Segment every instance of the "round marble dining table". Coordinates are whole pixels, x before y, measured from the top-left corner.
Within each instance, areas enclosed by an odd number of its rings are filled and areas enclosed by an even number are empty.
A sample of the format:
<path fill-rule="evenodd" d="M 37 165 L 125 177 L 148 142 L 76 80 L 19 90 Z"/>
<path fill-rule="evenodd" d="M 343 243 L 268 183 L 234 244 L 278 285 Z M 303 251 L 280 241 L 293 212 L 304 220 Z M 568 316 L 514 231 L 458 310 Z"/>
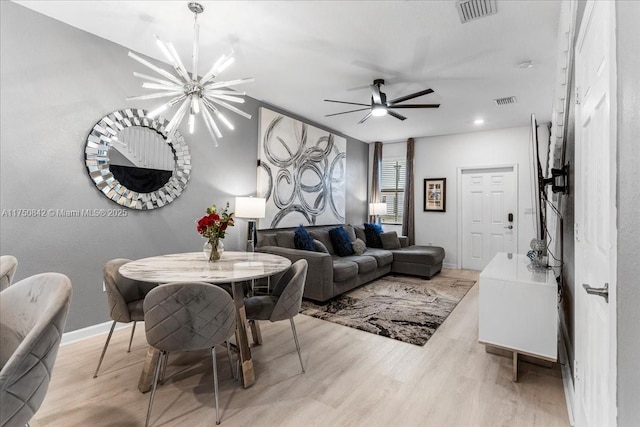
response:
<path fill-rule="evenodd" d="M 214 284 L 231 283 L 237 318 L 236 340 L 243 384 L 245 388 L 255 383 L 255 377 L 248 338 L 248 326 L 244 304 L 244 293 L 242 282 L 271 276 L 287 269 L 291 264 L 290 260 L 281 256 L 257 252 L 244 252 L 224 251 L 220 260 L 213 262 L 208 261 L 203 252 L 181 253 L 156 256 L 132 261 L 121 266 L 119 270 L 120 274 L 130 279 L 161 284 L 173 282 L 205 282 Z M 150 346 L 138 385 L 139 391 L 146 392 L 150 390 L 155 367 L 159 360 L 159 352 Z M 262 341 L 258 324 L 252 321 L 251 326 L 254 344 L 259 345 Z"/>

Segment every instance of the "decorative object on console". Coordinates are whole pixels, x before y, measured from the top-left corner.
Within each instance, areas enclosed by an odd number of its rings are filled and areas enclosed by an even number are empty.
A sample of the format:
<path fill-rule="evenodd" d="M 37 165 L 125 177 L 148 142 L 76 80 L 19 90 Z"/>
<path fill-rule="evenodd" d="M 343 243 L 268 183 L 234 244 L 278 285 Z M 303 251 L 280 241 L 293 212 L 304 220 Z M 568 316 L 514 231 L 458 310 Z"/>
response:
<path fill-rule="evenodd" d="M 385 215 L 387 212 L 387 206 L 386 202 L 379 202 L 375 203 L 370 203 L 369 206 L 370 215 L 375 216 L 377 224 L 381 223 L 381 219 L 380 217 L 381 215 Z"/>
<path fill-rule="evenodd" d="M 211 262 L 217 261 L 221 258 L 224 247 L 222 240 L 225 236 L 226 230 L 229 226 L 234 226 L 233 212 L 228 213 L 229 203 L 219 215 L 215 204 L 205 210 L 207 214 L 198 220 L 197 225 L 197 231 L 208 240 L 205 242 L 203 250 Z"/>
<path fill-rule="evenodd" d="M 429 179 L 424 179 L 424 211 L 446 212 L 446 178 L 431 178 Z"/>
<path fill-rule="evenodd" d="M 261 228 L 273 228 L 294 227 L 298 225 L 327 225 L 345 222 L 345 189 L 346 139 L 268 109 L 260 107 L 260 132 L 258 160 L 258 194 L 266 198 L 266 217 L 260 223 Z"/>
<path fill-rule="evenodd" d="M 162 116 L 151 120 L 146 117 L 147 111 L 139 109 L 126 109 L 116 111 L 101 118 L 93 127 L 86 140 L 85 149 L 85 164 L 90 177 L 99 191 L 111 200 L 120 205 L 131 209 L 148 210 L 162 207 L 176 199 L 187 185 L 191 170 L 191 159 L 188 146 L 180 133 L 176 131 L 172 139 L 168 140 L 166 130 L 168 123 Z"/>
<path fill-rule="evenodd" d="M 256 219 L 264 218 L 265 214 L 266 201 L 264 198 L 256 197 L 236 197 L 235 202 L 235 214 L 236 218 L 243 218 L 248 220 L 247 249 L 246 247 L 247 252 L 253 252 L 255 249 L 255 244 L 257 240 L 256 233 Z"/>
<path fill-rule="evenodd" d="M 200 79 L 198 73 L 199 37 L 199 25 L 197 19 L 198 15 L 204 11 L 203 5 L 192 1 L 188 5 L 189 10 L 194 13 L 194 31 L 191 75 L 190 76 L 171 42 L 166 44 L 156 35 L 157 43 L 163 53 L 174 68 L 177 76 L 152 64 L 130 51 L 127 55 L 158 74 L 164 78 L 158 78 L 135 72 L 133 75 L 147 81 L 143 83 L 142 88 L 159 90 L 147 95 L 128 97 L 127 100 L 144 100 L 168 97 L 173 99 L 148 113 L 147 117 L 152 119 L 165 110 L 176 105 L 181 104 L 166 128 L 167 139 L 172 140 L 182 120 L 188 111 L 189 117 L 188 121 L 190 133 L 194 133 L 195 123 L 195 116 L 201 112 L 206 126 L 213 140 L 216 148 L 222 135 L 213 116 L 220 122 L 224 123 L 230 130 L 234 129 L 233 124 L 220 112 L 217 106 L 223 107 L 250 120 L 252 116 L 228 103 L 244 103 L 244 92 L 238 92 L 231 89 L 232 86 L 252 82 L 254 78 L 245 78 L 222 82 L 214 82 L 214 78 L 233 62 L 232 53 L 223 55 Z"/>

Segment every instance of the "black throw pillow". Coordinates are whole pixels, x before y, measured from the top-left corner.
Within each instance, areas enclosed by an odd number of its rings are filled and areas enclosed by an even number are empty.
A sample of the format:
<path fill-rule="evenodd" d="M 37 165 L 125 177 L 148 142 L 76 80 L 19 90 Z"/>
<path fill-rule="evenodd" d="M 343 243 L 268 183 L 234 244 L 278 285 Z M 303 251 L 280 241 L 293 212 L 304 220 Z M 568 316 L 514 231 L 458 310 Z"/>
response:
<path fill-rule="evenodd" d="M 332 244 L 337 255 L 342 257 L 352 255 L 354 254 L 354 252 L 349 235 L 343 227 L 337 227 L 328 231 Z"/>
<path fill-rule="evenodd" d="M 366 243 L 368 247 L 375 248 L 382 248 L 382 242 L 380 237 L 380 233 L 382 232 L 381 226 L 377 224 L 365 223 L 364 228 L 366 239 Z"/>
<path fill-rule="evenodd" d="M 296 249 L 311 251 L 316 251 L 315 243 L 314 243 L 313 239 L 305 228 L 301 225 L 294 231 L 294 245 Z"/>

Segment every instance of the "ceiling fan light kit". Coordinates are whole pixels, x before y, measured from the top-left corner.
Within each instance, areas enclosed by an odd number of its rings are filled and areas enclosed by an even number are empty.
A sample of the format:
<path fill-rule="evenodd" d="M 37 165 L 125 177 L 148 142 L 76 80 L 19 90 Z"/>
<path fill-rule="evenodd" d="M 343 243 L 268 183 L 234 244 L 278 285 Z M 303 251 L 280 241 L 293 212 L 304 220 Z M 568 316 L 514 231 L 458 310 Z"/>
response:
<path fill-rule="evenodd" d="M 427 89 L 404 96 L 388 101 L 385 93 L 381 91 L 381 87 L 385 84 L 383 79 L 376 79 L 371 86 L 371 100 L 370 104 L 358 103 L 327 99 L 323 101 L 365 107 L 347 111 L 326 115 L 325 117 L 334 116 L 344 114 L 369 110 L 369 111 L 358 123 L 363 123 L 371 116 L 379 117 L 387 114 L 403 121 L 406 117 L 392 110 L 394 109 L 411 108 L 439 108 L 440 104 L 401 104 L 402 102 L 435 92 L 431 89 Z"/>
<path fill-rule="evenodd" d="M 160 38 L 156 36 L 158 46 L 174 69 L 177 75 L 170 73 L 165 70 L 154 65 L 130 51 L 128 56 L 157 73 L 164 78 L 159 78 L 135 72 L 133 75 L 147 81 L 143 83 L 142 88 L 158 90 L 158 92 L 145 95 L 128 97 L 126 101 L 153 99 L 167 97 L 172 99 L 146 114 L 149 119 L 176 105 L 180 105 L 167 126 L 167 141 L 172 139 L 184 117 L 188 114 L 189 133 L 194 133 L 196 115 L 202 113 L 206 127 L 210 134 L 216 147 L 218 146 L 218 138 L 222 137 L 218 124 L 221 123 L 231 130 L 235 129 L 233 125 L 218 107 L 221 107 L 251 120 L 251 115 L 237 108 L 229 103 L 243 104 L 246 93 L 234 91 L 231 87 L 242 84 L 252 82 L 253 78 L 238 79 L 225 82 L 215 82 L 214 78 L 233 62 L 232 53 L 224 55 L 200 78 L 198 74 L 199 40 L 199 26 L 197 16 L 205 10 L 201 4 L 191 1 L 188 5 L 189 10 L 194 13 L 194 31 L 191 76 L 187 71 L 177 52 L 171 43 L 164 43 Z"/>

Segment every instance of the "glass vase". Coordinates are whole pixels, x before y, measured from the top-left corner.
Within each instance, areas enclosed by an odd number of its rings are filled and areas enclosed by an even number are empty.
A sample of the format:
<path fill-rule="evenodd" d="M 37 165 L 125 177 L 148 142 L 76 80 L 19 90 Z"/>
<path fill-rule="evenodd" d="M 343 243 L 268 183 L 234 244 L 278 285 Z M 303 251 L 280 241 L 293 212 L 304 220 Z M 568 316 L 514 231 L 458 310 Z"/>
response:
<path fill-rule="evenodd" d="M 224 250 L 224 245 L 222 239 L 214 238 L 206 241 L 203 247 L 203 252 L 205 256 L 209 262 L 213 262 L 218 261 L 221 257 Z"/>

